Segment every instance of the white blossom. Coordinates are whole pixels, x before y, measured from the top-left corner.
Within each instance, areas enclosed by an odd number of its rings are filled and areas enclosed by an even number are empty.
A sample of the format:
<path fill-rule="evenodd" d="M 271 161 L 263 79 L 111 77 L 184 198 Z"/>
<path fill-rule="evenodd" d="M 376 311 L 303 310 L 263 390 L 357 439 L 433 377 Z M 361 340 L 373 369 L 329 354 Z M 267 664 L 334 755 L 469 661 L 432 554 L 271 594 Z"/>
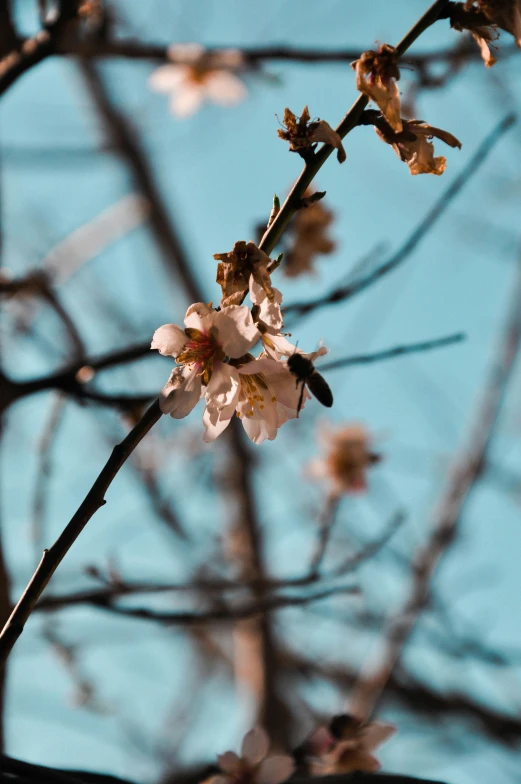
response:
<path fill-rule="evenodd" d="M 253 359 L 237 369 L 237 382 L 233 392 L 226 398 L 208 400 L 203 417 L 205 428 L 204 440 L 208 442 L 213 440 L 224 431 L 235 414 L 239 417 L 250 440 L 257 444 L 276 438 L 279 429 L 286 421 L 297 417 L 300 391 L 295 382 L 294 376 L 289 372 L 286 362 L 276 360 L 263 353 L 257 360 Z M 304 400 L 310 398 L 306 391 Z"/>
<path fill-rule="evenodd" d="M 204 393 L 208 402 L 225 405 L 238 386 L 238 371 L 224 361 L 227 357 L 236 359 L 245 355 L 259 339 L 260 335 L 253 322 L 249 309 L 244 306 L 228 306 L 219 311 L 213 310 L 203 303 L 196 303 L 188 309 L 184 319 L 185 329 L 173 324 L 164 325 L 154 332 L 151 348 L 159 350 L 161 354 L 175 358 L 178 366 L 174 369 L 160 396 L 161 411 L 175 418 L 183 418 L 188 415 Z"/>
<path fill-rule="evenodd" d="M 160 66 L 150 75 L 149 84 L 152 89 L 170 95 L 170 112 L 180 117 L 187 117 L 199 110 L 204 102 L 208 100 L 226 107 L 234 105 L 243 100 L 247 94 L 247 88 L 235 72 L 245 64 L 241 52 L 233 49 L 210 52 L 197 43 L 175 44 L 169 48 L 168 55 L 171 63 Z"/>

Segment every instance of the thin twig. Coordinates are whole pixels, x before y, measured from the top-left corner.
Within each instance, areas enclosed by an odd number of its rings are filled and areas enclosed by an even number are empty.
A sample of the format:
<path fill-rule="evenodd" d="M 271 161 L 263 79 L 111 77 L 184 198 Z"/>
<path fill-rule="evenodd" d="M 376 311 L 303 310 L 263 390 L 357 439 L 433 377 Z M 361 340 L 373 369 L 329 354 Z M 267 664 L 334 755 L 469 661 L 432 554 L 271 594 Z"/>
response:
<path fill-rule="evenodd" d="M 95 599 L 91 596 L 88 604 L 115 614 L 159 623 L 167 625 L 183 625 L 187 626 L 215 622 L 233 623 L 243 620 L 265 615 L 275 610 L 301 606 L 340 594 L 359 594 L 359 587 L 351 585 L 325 588 L 315 593 L 297 596 L 267 596 L 259 600 L 255 599 L 242 605 L 235 606 L 226 604 L 204 611 L 197 612 L 189 611 L 163 611 L 146 608 L 136 608 L 116 604 L 107 599 L 106 595 Z"/>
<path fill-rule="evenodd" d="M 467 336 L 463 333 L 455 333 L 445 337 L 416 343 L 402 345 L 370 354 L 353 355 L 320 365 L 320 372 L 332 371 L 337 369 L 354 365 L 369 364 L 413 353 L 419 353 L 436 349 L 464 341 Z"/>
<path fill-rule="evenodd" d="M 121 468 L 136 447 L 162 415 L 159 406 L 159 401 L 155 401 L 145 413 L 138 423 L 122 442 L 114 448 L 109 459 L 82 503 L 64 530 L 53 545 L 43 553 L 42 559 L 0 635 L 0 662 L 5 661 L 15 643 L 21 634 L 25 624 L 42 592 L 45 588 L 54 572 L 87 523 L 99 508 L 105 504 L 104 495 Z"/>

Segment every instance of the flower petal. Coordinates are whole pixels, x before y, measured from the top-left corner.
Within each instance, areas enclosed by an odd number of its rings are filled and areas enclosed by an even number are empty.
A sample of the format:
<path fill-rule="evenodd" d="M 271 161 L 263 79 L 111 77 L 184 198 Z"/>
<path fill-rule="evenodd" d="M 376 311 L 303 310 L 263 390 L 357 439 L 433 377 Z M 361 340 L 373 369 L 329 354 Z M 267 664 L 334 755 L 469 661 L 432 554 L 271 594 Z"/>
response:
<path fill-rule="evenodd" d="M 185 326 L 192 328 L 200 329 L 201 322 L 196 318 L 201 319 L 212 314 L 213 310 L 207 304 L 200 302 L 190 305 L 185 314 L 184 320 Z M 191 318 L 194 313 L 195 315 L 192 320 Z"/>
<path fill-rule="evenodd" d="M 260 373 L 283 373 L 288 372 L 286 364 L 266 355 L 267 356 L 261 356 L 259 359 L 253 360 L 243 365 L 237 369 L 239 374 L 244 375 L 254 375 Z"/>
<path fill-rule="evenodd" d="M 216 439 L 226 428 L 229 424 L 231 419 L 235 412 L 236 408 L 235 402 L 223 408 L 213 407 L 207 405 L 203 414 L 203 424 L 205 428 L 205 432 L 203 438 L 204 442 L 209 443 Z"/>
<path fill-rule="evenodd" d="M 155 69 L 149 77 L 148 83 L 150 88 L 158 92 L 168 93 L 177 89 L 180 84 L 187 76 L 187 70 L 184 66 L 172 65 L 164 65 Z"/>
<path fill-rule="evenodd" d="M 262 444 L 267 437 L 266 429 L 262 420 L 245 417 L 241 417 L 241 422 L 248 437 L 253 443 L 258 444 Z"/>
<path fill-rule="evenodd" d="M 169 104 L 171 112 L 175 115 L 185 118 L 190 116 L 196 113 L 202 105 L 204 101 L 204 91 L 201 85 L 193 84 L 189 82 L 184 82 L 171 94 Z"/>
<path fill-rule="evenodd" d="M 160 408 L 163 414 L 170 414 L 173 418 L 178 419 L 186 417 L 196 405 L 202 394 L 202 389 L 201 378 L 197 373 L 195 368 L 191 369 L 186 367 L 175 367 L 159 398 Z"/>
<path fill-rule="evenodd" d="M 278 332 L 282 327 L 283 321 L 281 308 L 282 294 L 279 289 L 273 288 L 273 296 L 270 300 L 263 289 L 254 279 L 252 275 L 250 278 L 250 297 L 252 301 L 260 306 L 259 318 L 265 325 Z"/>
<path fill-rule="evenodd" d="M 204 780 L 201 784 L 233 784 L 233 777 L 226 775 L 214 775 Z"/>
<path fill-rule="evenodd" d="M 322 142 L 337 148 L 337 158 L 340 163 L 344 162 L 346 159 L 346 154 L 340 136 L 326 121 L 322 120 L 317 123 L 315 128 L 309 137 L 310 141 L 315 142 Z"/>
<path fill-rule="evenodd" d="M 222 771 L 233 776 L 239 772 L 241 768 L 241 762 L 237 754 L 231 751 L 229 751 L 217 756 L 217 761 L 219 766 Z"/>
<path fill-rule="evenodd" d="M 157 349 L 163 355 L 176 357 L 181 351 L 187 341 L 187 337 L 184 331 L 178 326 L 174 324 L 167 324 L 158 328 L 154 333 L 151 344 L 151 349 Z"/>
<path fill-rule="evenodd" d="M 297 352 L 302 354 L 302 356 L 308 359 L 313 362 L 320 357 L 328 354 L 328 349 L 324 346 L 320 346 L 316 351 L 308 353 L 307 354 L 297 349 Z"/>
<path fill-rule="evenodd" d="M 480 49 L 481 55 L 485 65 L 488 68 L 492 67 L 497 61 L 495 57 L 491 54 L 490 48 L 486 39 L 480 36 L 476 32 L 470 31 L 472 36 L 476 42 Z"/>
<path fill-rule="evenodd" d="M 234 402 L 237 396 L 239 387 L 239 381 L 237 369 L 228 364 L 219 362 L 215 363 L 211 378 L 206 391 L 206 399 L 209 406 L 215 408 L 222 408 Z"/>
<path fill-rule="evenodd" d="M 285 374 L 280 374 L 269 376 L 268 380 L 278 402 L 290 411 L 296 412 L 301 393 L 301 384 L 297 382 L 293 375 L 288 370 Z M 304 408 L 305 400 L 311 399 L 306 388 L 302 399 Z"/>
<path fill-rule="evenodd" d="M 332 770 L 327 771 L 333 773 L 348 773 L 357 771 L 368 772 L 375 772 L 380 770 L 381 766 L 378 760 L 372 755 L 360 749 L 355 749 L 352 751 L 346 750 L 332 766 Z"/>
<path fill-rule="evenodd" d="M 362 732 L 363 744 L 363 748 L 367 751 L 371 751 L 383 743 L 395 733 L 397 728 L 393 725 L 380 722 L 373 722 L 366 727 Z"/>
<path fill-rule="evenodd" d="M 276 360 L 283 356 L 289 357 L 297 351 L 297 347 L 292 344 L 281 334 L 276 335 L 268 334 L 264 334 L 262 337 L 262 341 L 263 347 L 269 356 Z"/>
<path fill-rule="evenodd" d="M 216 70 L 209 74 L 204 84 L 206 93 L 211 100 L 223 106 L 232 106 L 245 99 L 248 93 L 246 87 L 240 78 L 226 70 Z"/>
<path fill-rule="evenodd" d="M 257 780 L 258 784 L 279 784 L 289 778 L 295 768 L 295 763 L 292 757 L 285 755 L 277 755 L 264 760 L 260 765 L 257 774 Z"/>
<path fill-rule="evenodd" d="M 253 321 L 249 308 L 244 306 L 231 305 L 223 308 L 220 312 L 215 313 L 213 324 L 218 334 L 218 340 L 224 351 L 230 358 L 239 358 L 248 352 L 260 338 L 260 334 Z"/>
<path fill-rule="evenodd" d="M 175 62 L 194 63 L 198 61 L 205 52 L 205 48 L 201 44 L 193 42 L 171 44 L 168 48 L 167 52 L 169 59 Z"/>
<path fill-rule="evenodd" d="M 245 57 L 241 50 L 231 48 L 227 48 L 214 52 L 215 61 L 219 68 L 240 68 L 245 66 Z"/>
<path fill-rule="evenodd" d="M 255 765 L 265 758 L 269 749 L 269 739 L 267 733 L 261 728 L 254 728 L 244 736 L 241 748 L 241 756 L 246 760 L 249 765 Z"/>

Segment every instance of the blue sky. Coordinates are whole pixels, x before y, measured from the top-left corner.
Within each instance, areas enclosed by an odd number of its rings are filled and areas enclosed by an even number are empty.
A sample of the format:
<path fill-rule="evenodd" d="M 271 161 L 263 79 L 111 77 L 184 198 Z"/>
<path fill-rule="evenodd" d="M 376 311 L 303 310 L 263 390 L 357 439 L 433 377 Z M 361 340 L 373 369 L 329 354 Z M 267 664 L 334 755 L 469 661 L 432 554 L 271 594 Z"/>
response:
<path fill-rule="evenodd" d="M 268 561 L 275 574 L 294 574 L 296 559 L 303 568 L 313 540 L 313 510 L 320 508 L 321 490 L 302 481 L 303 466 L 316 451 L 315 431 L 325 416 L 334 422 L 363 421 L 376 433 L 386 460 L 374 473 L 369 499 L 342 504 L 337 547 L 375 533 L 399 505 L 409 514 L 398 544 L 407 553 L 423 540 L 453 452 L 462 444 L 493 356 L 519 261 L 520 135 L 517 126 L 504 137 L 440 222 L 402 267 L 350 303 L 315 312 L 292 329 L 299 345 L 310 351 L 323 339 L 332 359 L 459 331 L 467 333 L 466 343 L 438 352 L 330 374 L 336 406 L 326 415 L 315 402 L 273 442 L 260 446 L 256 488 L 266 533 Z M 300 161 L 276 135 L 285 106 L 298 113 L 308 103 L 312 114 L 337 124 L 357 95 L 350 66 L 266 63 L 265 72 L 278 78 L 248 77 L 249 99 L 234 109 L 208 107 L 183 122 L 169 115 L 165 98 L 148 90 L 149 63 L 112 62 L 103 67 L 113 95 L 140 131 L 156 175 L 208 300 L 217 298 L 214 253 L 229 250 L 236 240 L 253 238 L 256 223 L 269 214 L 273 192 L 283 197 L 300 171 Z M 106 716 L 70 709 L 68 677 L 39 635 L 41 618 L 29 626 L 18 646 L 10 669 L 8 751 L 32 761 L 105 770 L 145 782 L 160 773 L 160 762 L 131 741 L 133 728 L 168 745 L 168 714 L 193 672 L 192 647 L 183 635 L 77 609 L 59 621 L 66 637 L 82 647 L 82 662 L 108 704 Z M 100 149 L 104 136 L 74 62 L 52 59 L 27 74 L 4 97 L 1 108 L 5 265 L 18 275 L 39 264 L 49 249 L 130 191 L 129 177 L 119 159 Z M 444 89 L 420 94 L 417 116 L 458 136 L 463 150 L 439 149 L 449 159 L 444 177 L 414 177 L 369 127 L 356 129 L 346 141 L 347 161 L 341 167 L 332 156 L 315 183 L 326 192 L 338 251 L 319 262 L 316 278 L 277 281 L 287 303 L 328 290 L 376 246 L 396 250 L 506 112 L 517 109 L 521 54 L 486 71 L 479 61 L 463 69 Z M 160 43 L 191 41 L 223 46 L 287 44 L 320 48 L 369 48 L 377 41 L 396 42 L 428 4 L 414 0 L 358 2 L 271 0 L 256 4 L 232 0 L 150 1 L 145 4 L 129 0 L 116 6 L 125 34 Z M 487 480 L 476 492 L 461 522 L 461 535 L 435 580 L 440 594 L 461 618 L 499 648 L 519 646 L 519 500 Z M 110 245 L 61 286 L 61 292 L 93 354 L 148 337 L 161 323 L 181 321 L 187 302 L 169 276 L 145 227 Z M 131 471 L 123 471 L 109 493 L 109 503 L 93 520 L 60 569 L 55 589 L 85 584 L 82 566 L 116 556 L 127 578 L 187 578 L 186 555 L 150 517 L 150 509 Z M 48 395 L 22 401 L 10 412 L 2 457 L 4 476 L 3 523 L 15 592 L 22 588 L 36 556 L 28 535 L 37 463 L 36 445 L 52 403 Z M 45 534 L 51 541 L 76 507 L 123 430 L 116 416 L 69 403 L 55 448 Z M 226 508 L 201 487 L 197 460 L 185 460 L 181 443 L 200 443 L 200 409 L 184 423 L 160 422 L 161 479 L 195 536 L 195 555 L 202 558 L 226 525 Z M 443 735 L 429 727 L 405 727 L 382 754 L 389 769 L 465 784 L 487 769 L 498 783 L 509 780 L 507 754 L 468 737 L 473 753 L 454 755 Z M 520 670 L 501 674 L 450 660 L 418 643 L 406 653 L 413 669 L 442 687 L 460 686 L 512 711 L 521 702 Z M 248 707 L 215 682 L 202 687 L 208 704 L 181 753 L 184 760 L 211 756 L 237 743 L 247 726 Z M 4 331 L 6 367 L 16 378 L 29 377 L 59 365 L 64 356 L 55 321 L 44 311 L 33 322 L 48 348 L 26 336 L 14 336 L 7 316 Z M 324 655 L 324 645 L 340 654 L 349 643 L 355 660 L 365 656 L 372 642 L 370 633 L 357 638 L 318 615 L 311 631 L 303 616 L 288 610 L 287 627 L 297 641 Z M 492 458 L 517 471 L 521 452 L 520 376 L 517 372 L 506 401 Z M 99 380 L 102 387 L 142 392 L 162 388 L 169 364 L 152 359 Z M 375 604 L 390 612 L 402 596 L 406 578 L 399 570 L 368 568 L 361 575 L 363 589 Z M 421 38 L 415 51 L 449 46 L 456 36 L 443 21 Z M 339 695 L 324 691 L 308 695 L 317 710 L 332 713 L 342 708 Z M 120 309 L 129 328 L 106 323 L 106 301 Z M 206 449 L 216 471 L 224 458 L 219 443 Z"/>

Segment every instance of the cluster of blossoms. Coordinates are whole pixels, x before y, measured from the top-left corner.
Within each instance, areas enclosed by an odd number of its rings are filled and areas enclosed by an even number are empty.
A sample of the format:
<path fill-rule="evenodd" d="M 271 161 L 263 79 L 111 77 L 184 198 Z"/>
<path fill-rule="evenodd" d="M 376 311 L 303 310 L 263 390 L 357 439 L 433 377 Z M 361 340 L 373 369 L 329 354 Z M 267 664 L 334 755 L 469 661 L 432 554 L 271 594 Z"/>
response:
<path fill-rule="evenodd" d="M 331 495 L 336 496 L 363 492 L 367 490 L 367 472 L 370 467 L 381 461 L 381 456 L 372 449 L 372 441 L 370 433 L 360 424 L 348 424 L 335 430 L 322 426 L 319 431 L 319 440 L 324 450 L 325 454 L 323 458 L 314 460 L 309 465 L 308 470 L 311 477 L 325 481 L 329 484 Z"/>
<path fill-rule="evenodd" d="M 174 44 L 167 50 L 170 63 L 159 67 L 152 74 L 149 81 L 150 86 L 153 90 L 169 94 L 170 98 L 169 105 L 172 113 L 181 117 L 187 117 L 195 113 L 207 99 L 224 107 L 236 105 L 247 96 L 246 86 L 238 75 L 245 66 L 244 58 L 241 52 L 235 49 L 226 49 L 211 51 L 196 43 Z"/>
<path fill-rule="evenodd" d="M 357 772 L 374 772 L 380 770 L 380 763 L 374 755 L 375 749 L 393 735 L 396 730 L 393 725 L 377 722 L 365 724 L 346 713 L 334 717 L 328 725 L 322 725 L 295 751 L 294 756 L 276 755 L 268 757 L 269 747 L 269 738 L 264 730 L 257 728 L 247 733 L 242 743 L 240 756 L 231 751 L 218 756 L 217 761 L 220 772 L 205 780 L 204 784 L 280 784 L 288 779 L 297 767 L 312 776 L 319 776 Z"/>
<path fill-rule="evenodd" d="M 323 347 L 310 354 L 304 354 L 281 333 L 283 323 L 281 305 L 283 294 L 271 284 L 271 274 L 278 265 L 278 260 L 272 260 L 252 242 L 238 241 L 230 253 L 218 254 L 217 281 L 221 287 L 222 297 L 218 308 L 213 308 L 211 304 L 195 303 L 186 312 L 183 328 L 175 324 L 162 325 L 154 334 L 151 346 L 163 355 L 173 357 L 177 364 L 160 395 L 161 411 L 177 419 L 186 417 L 202 397 L 206 400 L 203 421 L 205 428 L 204 441 L 211 441 L 221 434 L 235 414 L 239 417 L 249 438 L 256 444 L 266 439 L 273 440 L 282 424 L 296 417 L 309 394 L 299 386 L 298 381 L 288 368 L 288 358 L 297 353 L 312 361 L 327 352 Z M 250 352 L 259 342 L 263 349 L 256 359 Z M 251 309 L 242 303 L 249 294 L 252 305 Z"/>

